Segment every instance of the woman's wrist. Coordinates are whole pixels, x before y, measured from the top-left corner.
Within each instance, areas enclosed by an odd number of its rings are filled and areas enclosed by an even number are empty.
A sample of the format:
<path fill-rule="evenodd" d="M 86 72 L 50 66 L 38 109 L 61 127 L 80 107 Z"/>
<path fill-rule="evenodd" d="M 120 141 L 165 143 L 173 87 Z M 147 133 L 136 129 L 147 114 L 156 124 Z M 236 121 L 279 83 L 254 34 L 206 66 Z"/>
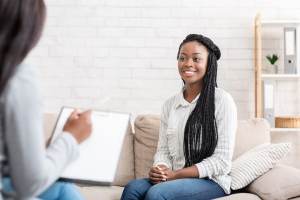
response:
<path fill-rule="evenodd" d="M 186 168 L 181 169 L 173 171 L 174 173 L 173 175 L 174 179 L 186 178 L 190 178 L 199 177 L 199 172 L 196 166 L 194 164 L 193 166 Z"/>
<path fill-rule="evenodd" d="M 174 177 L 173 175 L 174 179 L 178 179 L 182 178 L 181 175 L 181 173 L 182 169 L 178 169 L 180 170 L 175 170 L 174 173 Z"/>

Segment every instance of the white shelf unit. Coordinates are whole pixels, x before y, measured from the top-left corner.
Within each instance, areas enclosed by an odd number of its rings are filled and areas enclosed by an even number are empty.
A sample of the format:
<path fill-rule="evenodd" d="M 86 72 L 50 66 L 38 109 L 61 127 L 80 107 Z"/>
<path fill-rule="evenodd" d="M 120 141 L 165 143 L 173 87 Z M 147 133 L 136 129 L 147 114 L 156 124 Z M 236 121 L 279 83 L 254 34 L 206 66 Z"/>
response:
<path fill-rule="evenodd" d="M 300 21 L 298 20 L 261 20 L 261 25 L 266 26 L 296 26 L 300 24 Z"/>
<path fill-rule="evenodd" d="M 300 132 L 300 128 L 271 128 L 270 131 L 273 132 Z"/>
<path fill-rule="evenodd" d="M 258 14 L 255 19 L 255 46 L 254 51 L 255 59 L 254 57 L 255 67 L 255 117 L 264 117 L 263 108 L 263 96 L 262 83 L 264 80 L 273 81 L 300 81 L 300 74 L 264 74 L 262 71 L 262 58 L 263 60 L 262 53 L 262 31 L 263 27 L 289 27 L 300 26 L 300 20 L 262 20 L 260 14 Z M 300 132 L 300 128 L 275 128 L 273 127 L 269 130 L 272 132 L 296 132 L 294 133 Z"/>
<path fill-rule="evenodd" d="M 299 79 L 300 81 L 300 74 L 261 74 L 261 78 L 263 79 L 267 79 L 282 80 L 295 80 Z"/>

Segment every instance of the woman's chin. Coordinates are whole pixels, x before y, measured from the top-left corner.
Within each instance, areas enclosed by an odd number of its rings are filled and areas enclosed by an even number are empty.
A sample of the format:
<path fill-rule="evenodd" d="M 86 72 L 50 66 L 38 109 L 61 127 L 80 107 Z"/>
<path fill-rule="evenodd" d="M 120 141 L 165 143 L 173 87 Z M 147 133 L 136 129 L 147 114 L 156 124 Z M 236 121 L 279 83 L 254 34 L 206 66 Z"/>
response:
<path fill-rule="evenodd" d="M 184 80 L 186 85 L 190 85 L 199 84 L 200 81 L 188 79 L 186 79 Z"/>

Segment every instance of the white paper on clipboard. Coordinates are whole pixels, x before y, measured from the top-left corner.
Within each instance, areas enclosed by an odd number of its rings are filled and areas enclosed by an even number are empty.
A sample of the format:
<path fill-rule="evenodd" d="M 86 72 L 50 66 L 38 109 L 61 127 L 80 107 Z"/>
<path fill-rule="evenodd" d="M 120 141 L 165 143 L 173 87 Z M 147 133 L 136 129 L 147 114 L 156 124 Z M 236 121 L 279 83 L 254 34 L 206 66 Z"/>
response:
<path fill-rule="evenodd" d="M 90 137 L 80 145 L 80 157 L 74 162 L 69 165 L 62 174 L 61 178 L 76 182 L 89 183 L 97 185 L 111 185 L 114 179 L 119 159 L 124 138 L 128 128 L 130 118 L 130 114 L 122 113 L 98 111 L 92 111 L 91 117 L 92 123 L 92 133 Z M 52 138 L 50 143 L 54 142 L 57 137 L 62 133 L 63 126 L 74 108 L 63 107 L 57 121 L 55 129 L 54 129 Z"/>

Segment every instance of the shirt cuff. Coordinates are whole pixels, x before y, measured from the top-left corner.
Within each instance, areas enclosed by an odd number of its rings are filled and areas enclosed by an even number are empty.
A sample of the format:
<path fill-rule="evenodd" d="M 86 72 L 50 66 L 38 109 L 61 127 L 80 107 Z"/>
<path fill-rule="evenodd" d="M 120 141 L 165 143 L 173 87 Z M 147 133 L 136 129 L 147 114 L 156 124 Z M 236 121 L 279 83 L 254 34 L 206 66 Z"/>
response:
<path fill-rule="evenodd" d="M 198 170 L 199 178 L 204 178 L 208 176 L 208 173 L 205 166 L 204 167 L 203 163 L 197 163 L 196 166 Z"/>
<path fill-rule="evenodd" d="M 153 166 L 164 165 L 168 167 L 169 169 L 170 167 L 167 163 L 163 162 L 156 162 L 158 163 L 154 163 Z"/>
<path fill-rule="evenodd" d="M 80 153 L 79 148 L 79 144 L 73 135 L 69 132 L 64 131 L 64 133 L 63 131 L 60 137 L 67 142 L 68 146 L 69 146 L 72 153 L 72 160 L 74 160 L 78 158 Z"/>
<path fill-rule="evenodd" d="M 74 145 L 79 145 L 79 144 L 76 139 L 70 132 L 64 131 L 62 133 L 62 137 L 68 138 L 66 139 L 71 141 L 70 142 Z"/>

